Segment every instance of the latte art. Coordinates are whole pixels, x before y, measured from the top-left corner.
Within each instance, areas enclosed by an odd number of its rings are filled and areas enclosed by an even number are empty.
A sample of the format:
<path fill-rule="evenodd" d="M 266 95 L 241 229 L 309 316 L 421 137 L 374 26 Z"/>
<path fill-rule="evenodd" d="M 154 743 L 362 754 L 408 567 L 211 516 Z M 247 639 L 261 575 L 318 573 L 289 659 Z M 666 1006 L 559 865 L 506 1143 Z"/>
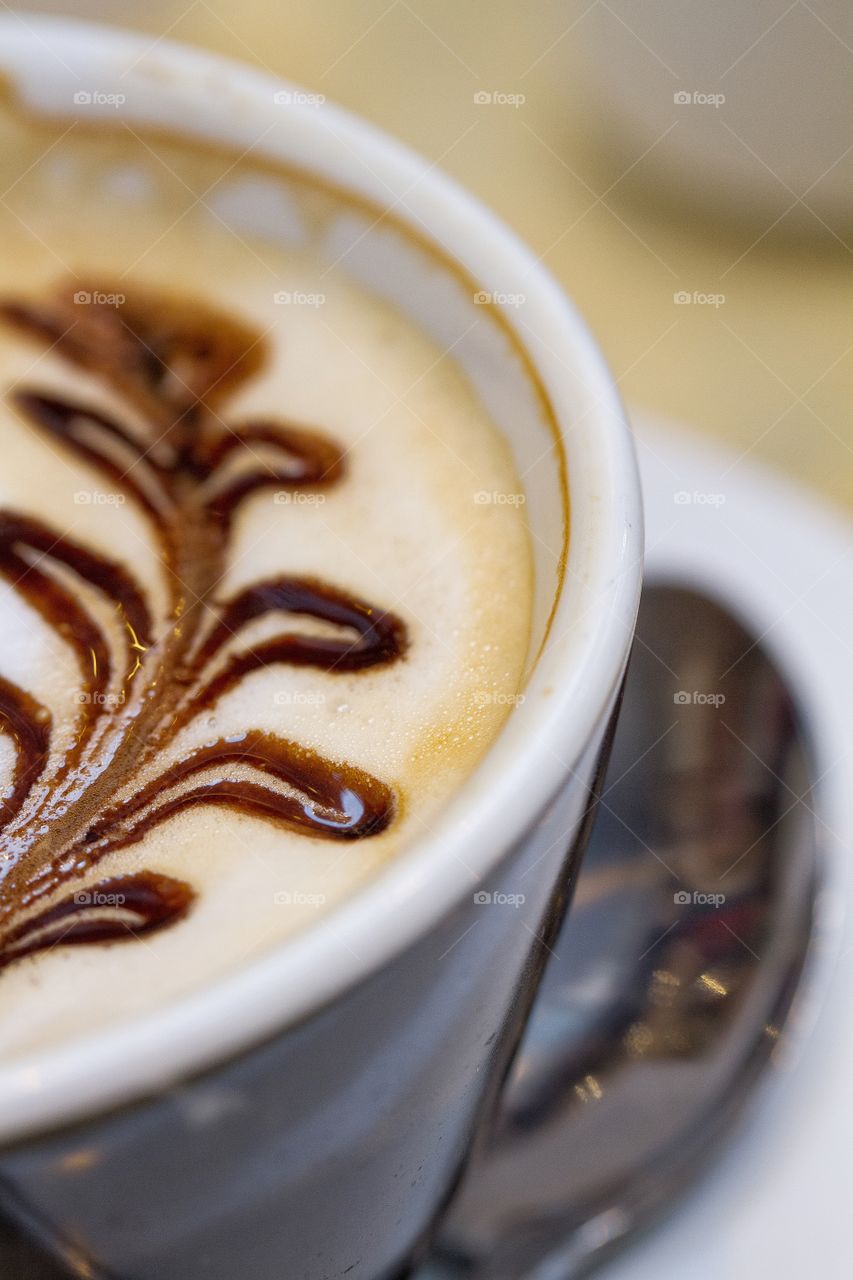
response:
<path fill-rule="evenodd" d="M 157 294 L 136 292 L 129 303 L 105 282 L 86 291 L 95 301 L 81 320 L 75 314 L 71 282 L 45 300 L 0 302 L 0 316 L 39 344 L 48 344 L 73 366 L 88 370 L 138 408 L 145 434 L 83 402 L 57 398 L 30 387 L 15 389 L 13 403 L 33 428 L 77 455 L 144 513 L 154 526 L 167 574 L 171 603 L 168 631 L 155 636 L 144 592 L 127 567 L 91 552 L 60 531 L 13 511 L 0 510 L 0 573 L 75 652 L 81 676 L 78 723 L 73 741 L 51 767 L 51 712 L 22 688 L 0 681 L 0 727 L 15 744 L 13 783 L 2 808 L 5 875 L 0 912 L 0 967 L 43 948 L 140 936 L 184 917 L 196 896 L 191 884 L 143 871 L 102 882 L 39 910 L 38 905 L 113 852 L 139 840 L 176 811 L 198 804 L 229 806 L 321 839 L 361 839 L 382 831 L 394 817 L 394 795 L 382 781 L 351 765 L 332 761 L 295 742 L 255 730 L 202 744 L 177 762 L 156 764 L 177 733 L 253 672 L 280 663 L 349 672 L 396 661 L 406 649 L 406 627 L 392 614 L 317 579 L 279 576 L 254 583 L 229 599 L 213 600 L 225 572 L 230 526 L 242 503 L 263 489 L 321 488 L 341 482 L 346 468 L 340 450 L 329 437 L 282 421 L 228 422 L 228 394 L 260 369 L 264 354 L 261 336 L 207 308 Z M 123 642 L 117 652 L 78 596 L 81 585 L 93 589 L 115 609 Z M 238 644 L 246 624 L 269 615 L 285 624 L 272 638 L 245 649 Z M 336 635 L 300 635 L 294 617 L 330 623 Z"/>
<path fill-rule="evenodd" d="M 523 681 L 533 614 L 549 591 L 534 592 L 523 483 L 488 402 L 491 368 L 514 355 L 468 287 L 388 217 L 282 167 L 118 128 L 71 129 L 36 120 L 0 102 L 0 507 L 0 1056 L 17 1058 L 149 1013 L 210 988 L 311 929 L 334 931 L 336 913 L 395 862 L 417 857 L 502 727 Z M 535 389 L 499 412 L 535 426 Z M 541 438 L 542 466 L 549 466 L 547 429 Z"/>

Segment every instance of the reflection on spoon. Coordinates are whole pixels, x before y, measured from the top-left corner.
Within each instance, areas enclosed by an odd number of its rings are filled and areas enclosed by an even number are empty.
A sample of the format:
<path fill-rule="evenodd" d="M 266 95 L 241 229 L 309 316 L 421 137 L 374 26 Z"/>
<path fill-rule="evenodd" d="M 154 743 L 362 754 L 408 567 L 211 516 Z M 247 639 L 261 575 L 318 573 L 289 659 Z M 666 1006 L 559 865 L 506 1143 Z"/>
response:
<path fill-rule="evenodd" d="M 762 646 L 722 606 L 684 587 L 652 586 L 644 595 L 619 725 L 595 828 L 568 918 L 553 945 L 554 954 L 494 1124 L 482 1139 L 440 1232 L 436 1255 L 416 1280 L 571 1280 L 585 1273 L 668 1207 L 710 1159 L 763 1072 L 773 1064 L 809 946 L 818 871 L 804 732 L 783 676 Z"/>

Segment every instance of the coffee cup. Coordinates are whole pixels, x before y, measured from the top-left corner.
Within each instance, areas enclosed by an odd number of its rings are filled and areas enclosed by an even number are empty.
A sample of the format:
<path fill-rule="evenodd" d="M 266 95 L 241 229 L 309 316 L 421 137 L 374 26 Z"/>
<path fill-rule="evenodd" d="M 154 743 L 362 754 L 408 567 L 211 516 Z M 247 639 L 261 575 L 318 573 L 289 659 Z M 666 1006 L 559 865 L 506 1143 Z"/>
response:
<path fill-rule="evenodd" d="M 524 485 L 535 572 L 529 667 L 521 696 L 489 751 L 421 838 L 321 919 L 249 965 L 176 1001 L 0 1065 L 0 1167 L 7 1210 L 75 1273 L 150 1280 L 310 1277 L 391 1278 L 417 1256 L 499 1094 L 501 1079 L 522 1033 L 583 846 L 632 638 L 641 576 L 641 502 L 630 437 L 613 381 L 579 316 L 525 248 L 465 192 L 390 138 L 307 93 L 219 57 L 124 32 L 59 20 L 0 18 L 0 83 L 24 112 L 94 127 L 116 118 L 135 131 L 155 130 L 236 156 L 248 150 L 343 194 L 361 213 L 342 217 L 331 238 L 353 276 L 408 316 L 455 358 L 509 444 Z M 473 305 L 489 322 L 465 327 Z"/>

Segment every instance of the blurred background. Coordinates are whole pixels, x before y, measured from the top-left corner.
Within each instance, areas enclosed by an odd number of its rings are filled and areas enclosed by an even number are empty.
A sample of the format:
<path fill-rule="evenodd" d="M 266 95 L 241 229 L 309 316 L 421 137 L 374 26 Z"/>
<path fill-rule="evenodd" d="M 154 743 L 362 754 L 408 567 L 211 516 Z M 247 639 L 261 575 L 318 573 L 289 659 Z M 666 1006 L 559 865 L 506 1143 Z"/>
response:
<path fill-rule="evenodd" d="M 601 344 L 629 405 L 727 442 L 739 455 L 770 462 L 853 508 L 853 306 L 853 9 L 843 0 L 647 0 L 641 7 L 626 0 L 232 0 L 68 0 L 28 6 L 122 24 L 241 58 L 299 82 L 377 123 L 440 165 L 502 216 L 573 296 Z"/>

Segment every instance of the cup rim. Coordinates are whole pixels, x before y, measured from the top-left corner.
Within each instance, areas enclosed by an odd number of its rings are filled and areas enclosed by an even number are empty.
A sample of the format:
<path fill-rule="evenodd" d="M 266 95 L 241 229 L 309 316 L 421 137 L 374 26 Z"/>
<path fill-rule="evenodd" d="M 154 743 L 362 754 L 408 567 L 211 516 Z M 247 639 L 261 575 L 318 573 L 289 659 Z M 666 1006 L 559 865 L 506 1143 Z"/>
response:
<path fill-rule="evenodd" d="M 505 290 L 509 280 L 525 278 L 525 349 L 552 406 L 565 448 L 575 420 L 586 416 L 580 482 L 594 486 L 597 519 L 579 530 L 572 506 L 570 580 L 583 580 L 593 593 L 579 618 L 575 596 L 563 583 L 536 671 L 543 674 L 535 705 L 523 708 L 530 723 L 521 755 L 501 732 L 487 755 L 450 803 L 433 831 L 317 922 L 240 971 L 151 1014 L 0 1066 L 0 1140 L 10 1140 L 133 1101 L 233 1057 L 324 1006 L 408 947 L 465 896 L 513 847 L 565 783 L 611 706 L 627 660 L 639 596 L 642 554 L 642 520 L 639 483 L 631 438 L 615 384 L 577 311 L 524 245 L 463 188 L 380 130 L 335 106 L 324 104 L 322 112 L 295 105 L 288 113 L 290 128 L 277 157 L 362 195 L 392 199 L 404 221 L 410 208 L 483 289 Z M 121 66 L 174 90 L 171 131 L 198 136 L 179 112 L 181 90 L 190 94 L 208 130 L 214 122 L 221 141 L 245 140 L 277 90 L 299 91 L 288 82 L 218 55 L 115 28 L 62 18 L 0 15 L 0 72 L 16 83 L 15 63 L 25 66 L 24 97 L 32 105 L 34 70 L 49 68 L 51 55 L 101 74 Z M 572 634 L 571 669 L 565 654 Z"/>

